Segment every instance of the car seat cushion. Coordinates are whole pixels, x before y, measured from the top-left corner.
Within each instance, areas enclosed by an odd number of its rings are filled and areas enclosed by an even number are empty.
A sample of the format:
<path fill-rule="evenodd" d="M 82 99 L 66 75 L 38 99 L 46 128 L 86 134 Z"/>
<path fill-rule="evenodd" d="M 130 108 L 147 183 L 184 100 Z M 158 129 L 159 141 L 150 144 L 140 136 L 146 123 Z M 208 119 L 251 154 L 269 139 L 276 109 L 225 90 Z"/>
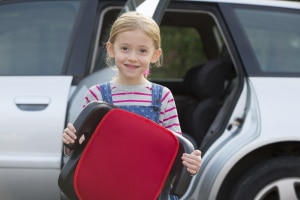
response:
<path fill-rule="evenodd" d="M 87 145 L 83 151 L 75 171 L 74 178 L 74 188 L 79 199 L 129 199 L 133 200 L 148 199 L 157 199 L 162 189 L 176 157 L 179 146 L 178 140 L 172 132 L 153 122 L 145 118 L 121 109 L 113 109 L 105 115 L 95 130 Z"/>

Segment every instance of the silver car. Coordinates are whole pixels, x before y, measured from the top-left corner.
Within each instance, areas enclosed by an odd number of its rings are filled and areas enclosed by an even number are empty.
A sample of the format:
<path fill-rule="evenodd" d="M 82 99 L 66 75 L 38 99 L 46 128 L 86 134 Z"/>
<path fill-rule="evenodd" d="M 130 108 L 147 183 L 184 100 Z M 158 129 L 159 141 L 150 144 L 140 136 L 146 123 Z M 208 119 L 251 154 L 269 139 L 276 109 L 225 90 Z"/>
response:
<path fill-rule="evenodd" d="M 104 64 L 105 51 L 104 46 L 110 26 L 121 11 L 138 10 L 152 16 L 160 24 L 163 43 L 164 59 L 164 67 L 151 70 L 150 80 L 170 88 L 175 98 L 183 134 L 203 153 L 203 161 L 201 170 L 192 180 L 181 200 L 295 200 L 300 199 L 300 53 L 300 2 L 275 1 L 195 0 L 130 0 L 124 8 L 126 1 L 118 0 L 29 0 L 2 0 L 0 5 L 0 200 L 56 200 L 64 198 L 59 189 L 57 182 L 60 171 L 65 161 L 62 151 L 61 135 L 66 124 L 75 120 L 82 108 L 83 97 L 88 87 L 109 80 L 116 72 Z"/>

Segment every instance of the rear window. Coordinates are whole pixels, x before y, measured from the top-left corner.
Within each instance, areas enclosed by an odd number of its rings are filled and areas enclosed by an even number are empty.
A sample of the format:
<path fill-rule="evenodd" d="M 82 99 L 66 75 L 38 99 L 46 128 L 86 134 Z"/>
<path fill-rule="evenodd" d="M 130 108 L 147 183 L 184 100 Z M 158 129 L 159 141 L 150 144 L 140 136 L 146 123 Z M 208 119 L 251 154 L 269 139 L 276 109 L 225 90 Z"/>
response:
<path fill-rule="evenodd" d="M 61 73 L 66 52 L 73 25 L 77 14 L 80 2 L 76 0 L 77 1 L 32 1 L 28 2 L 3 4 L 0 7 L 0 75 L 58 75 Z"/>
<path fill-rule="evenodd" d="M 300 53 L 300 14 L 295 12 L 280 10 L 257 10 L 237 8 L 236 12 L 252 47 L 257 59 L 262 72 L 275 73 L 300 73 L 300 63 L 299 59 Z"/>

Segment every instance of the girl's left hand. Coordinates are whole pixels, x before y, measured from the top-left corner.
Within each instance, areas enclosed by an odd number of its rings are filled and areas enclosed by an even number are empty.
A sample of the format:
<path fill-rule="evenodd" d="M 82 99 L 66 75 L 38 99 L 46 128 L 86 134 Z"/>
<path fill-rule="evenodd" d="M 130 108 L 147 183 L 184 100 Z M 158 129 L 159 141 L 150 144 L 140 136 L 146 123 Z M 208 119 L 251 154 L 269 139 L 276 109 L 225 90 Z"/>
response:
<path fill-rule="evenodd" d="M 182 156 L 182 161 L 183 165 L 187 167 L 187 171 L 192 175 L 198 174 L 197 173 L 201 166 L 202 159 L 201 156 L 201 151 L 199 150 L 194 150 L 191 154 L 185 153 Z"/>

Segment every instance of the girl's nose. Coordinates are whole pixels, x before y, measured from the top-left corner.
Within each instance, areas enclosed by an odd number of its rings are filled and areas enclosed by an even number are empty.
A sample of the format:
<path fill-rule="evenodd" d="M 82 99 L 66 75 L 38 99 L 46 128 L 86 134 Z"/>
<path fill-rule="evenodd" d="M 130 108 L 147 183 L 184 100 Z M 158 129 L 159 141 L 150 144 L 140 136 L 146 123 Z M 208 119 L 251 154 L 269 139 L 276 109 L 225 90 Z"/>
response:
<path fill-rule="evenodd" d="M 131 51 L 129 54 L 128 59 L 130 61 L 136 61 L 137 60 L 137 56 L 135 51 Z"/>

